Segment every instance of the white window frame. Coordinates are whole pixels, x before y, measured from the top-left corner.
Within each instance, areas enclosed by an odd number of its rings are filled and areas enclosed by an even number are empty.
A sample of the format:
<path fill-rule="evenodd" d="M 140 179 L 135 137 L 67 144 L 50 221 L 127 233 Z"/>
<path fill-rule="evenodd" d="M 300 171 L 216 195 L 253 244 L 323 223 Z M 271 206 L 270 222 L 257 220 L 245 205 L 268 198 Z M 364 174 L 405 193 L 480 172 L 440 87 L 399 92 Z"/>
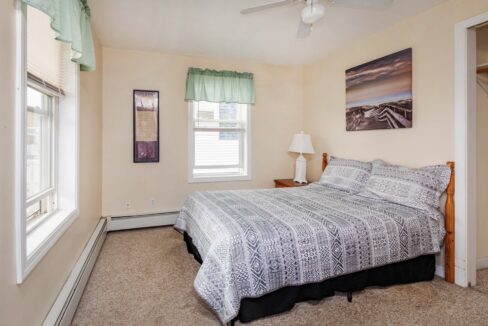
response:
<path fill-rule="evenodd" d="M 70 96 L 59 100 L 59 105 L 57 124 L 58 139 L 56 152 L 58 152 L 56 175 L 57 173 L 57 210 L 46 216 L 40 224 L 35 229 L 28 233 L 26 219 L 26 143 L 25 139 L 26 125 L 27 65 L 27 6 L 18 0 L 16 0 L 16 108 L 15 120 L 15 158 L 16 162 L 15 181 L 16 269 L 16 281 L 20 285 L 35 267 L 74 221 L 79 214 L 79 74 L 79 66 L 70 66 L 74 73 L 70 75 L 68 83 L 71 90 Z M 29 244 L 33 248 L 29 254 L 27 252 Z"/>
<path fill-rule="evenodd" d="M 198 101 L 189 101 L 188 104 L 188 175 L 188 183 L 220 182 L 239 181 L 247 181 L 252 179 L 251 168 L 251 106 L 247 105 L 246 113 L 247 117 L 246 129 L 244 133 L 244 137 L 245 143 L 243 148 L 244 152 L 241 157 L 244 161 L 243 163 L 245 167 L 246 174 L 225 174 L 217 175 L 217 174 L 205 176 L 195 176 L 193 172 L 195 160 L 194 153 L 195 146 L 194 137 L 194 114 L 195 104 Z"/>

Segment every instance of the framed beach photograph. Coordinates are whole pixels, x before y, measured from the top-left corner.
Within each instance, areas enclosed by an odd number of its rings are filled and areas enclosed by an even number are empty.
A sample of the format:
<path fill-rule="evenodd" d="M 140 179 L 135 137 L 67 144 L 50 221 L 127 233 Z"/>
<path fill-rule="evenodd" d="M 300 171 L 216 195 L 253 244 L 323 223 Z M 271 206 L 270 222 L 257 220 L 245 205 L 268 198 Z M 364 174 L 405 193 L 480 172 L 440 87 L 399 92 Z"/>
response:
<path fill-rule="evenodd" d="M 148 163 L 159 162 L 159 91 L 139 90 L 133 90 L 133 163 Z"/>
<path fill-rule="evenodd" d="M 412 94 L 412 48 L 403 50 L 353 68 L 346 70 L 346 131 L 386 129 L 411 128 L 413 103 Z"/>

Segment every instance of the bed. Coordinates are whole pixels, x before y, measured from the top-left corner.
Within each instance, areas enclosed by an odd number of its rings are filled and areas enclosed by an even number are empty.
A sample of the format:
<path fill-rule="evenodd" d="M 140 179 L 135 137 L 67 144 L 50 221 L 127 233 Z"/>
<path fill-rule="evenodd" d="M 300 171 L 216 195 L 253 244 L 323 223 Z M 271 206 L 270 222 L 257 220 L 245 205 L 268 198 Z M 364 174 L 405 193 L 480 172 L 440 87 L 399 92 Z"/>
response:
<path fill-rule="evenodd" d="M 246 322 L 291 309 L 296 302 L 321 299 L 339 292 L 346 292 L 350 302 L 353 292 L 369 286 L 381 286 L 431 280 L 435 271 L 435 255 L 440 252 L 443 240 L 445 244 L 445 275 L 447 281 L 453 282 L 453 252 L 454 190 L 453 163 L 449 163 L 451 170 L 451 180 L 448 187 L 444 215 L 434 211 L 427 211 L 344 192 L 319 184 L 295 188 L 194 192 L 186 200 L 174 226 L 182 232 L 189 252 L 202 264 L 195 279 L 194 286 L 198 294 L 213 310 L 224 324 L 237 321 Z M 323 154 L 323 171 L 327 165 L 327 155 Z"/>

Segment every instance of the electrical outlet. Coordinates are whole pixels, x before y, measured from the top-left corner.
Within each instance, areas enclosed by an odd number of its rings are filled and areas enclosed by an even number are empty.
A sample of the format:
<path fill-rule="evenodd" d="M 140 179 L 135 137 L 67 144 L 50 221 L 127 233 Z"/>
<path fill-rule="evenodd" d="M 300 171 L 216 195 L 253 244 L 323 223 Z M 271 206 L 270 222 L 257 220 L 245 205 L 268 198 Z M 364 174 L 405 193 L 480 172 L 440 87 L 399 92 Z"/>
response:
<path fill-rule="evenodd" d="M 156 200 L 154 199 L 156 198 L 152 197 L 150 199 L 150 203 L 151 207 L 154 207 L 155 205 Z"/>
<path fill-rule="evenodd" d="M 125 203 L 126 210 L 127 208 L 128 210 L 131 206 L 131 203 L 128 199 Z"/>

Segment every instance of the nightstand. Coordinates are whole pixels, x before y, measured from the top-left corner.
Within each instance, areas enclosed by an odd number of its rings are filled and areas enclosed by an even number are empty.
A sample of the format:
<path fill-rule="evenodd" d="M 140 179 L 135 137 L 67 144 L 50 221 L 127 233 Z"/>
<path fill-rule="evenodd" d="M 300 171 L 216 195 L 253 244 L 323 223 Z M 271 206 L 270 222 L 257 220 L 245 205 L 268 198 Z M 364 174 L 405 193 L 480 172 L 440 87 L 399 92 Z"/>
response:
<path fill-rule="evenodd" d="M 304 184 L 298 183 L 293 181 L 293 179 L 276 179 L 274 180 L 275 184 L 275 188 L 295 187 L 299 187 L 308 185 L 308 183 Z"/>

